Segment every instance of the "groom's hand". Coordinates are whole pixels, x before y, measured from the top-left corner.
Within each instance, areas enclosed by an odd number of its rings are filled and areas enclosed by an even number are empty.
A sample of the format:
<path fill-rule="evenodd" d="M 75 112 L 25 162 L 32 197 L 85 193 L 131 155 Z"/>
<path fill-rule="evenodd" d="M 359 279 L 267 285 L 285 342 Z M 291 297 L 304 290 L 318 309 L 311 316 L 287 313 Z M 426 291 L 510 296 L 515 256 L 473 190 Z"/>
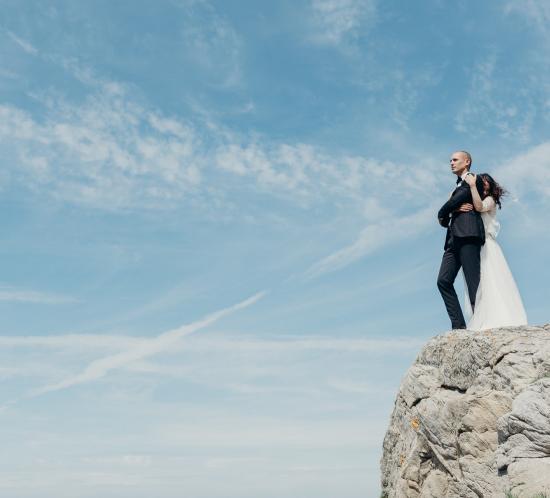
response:
<path fill-rule="evenodd" d="M 469 203 L 464 203 L 455 211 L 458 212 L 468 212 L 473 210 L 474 208 L 473 204 Z"/>

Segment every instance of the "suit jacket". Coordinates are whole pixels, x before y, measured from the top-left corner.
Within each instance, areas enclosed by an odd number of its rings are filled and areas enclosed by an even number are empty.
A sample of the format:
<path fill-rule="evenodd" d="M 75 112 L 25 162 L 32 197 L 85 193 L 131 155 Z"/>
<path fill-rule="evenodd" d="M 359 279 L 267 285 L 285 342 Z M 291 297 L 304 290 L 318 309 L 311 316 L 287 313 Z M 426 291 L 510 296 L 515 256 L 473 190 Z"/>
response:
<path fill-rule="evenodd" d="M 485 243 L 485 232 L 483 222 L 479 213 L 474 210 L 467 212 L 454 212 L 464 203 L 473 203 L 470 187 L 466 182 L 462 182 L 453 192 L 450 199 L 442 206 L 438 213 L 438 218 L 441 225 L 447 228 L 446 240 L 444 248 L 447 249 L 452 243 L 452 239 L 468 237 L 479 239 L 481 245 Z M 478 176 L 476 182 L 476 187 L 481 197 L 483 192 L 483 184 L 482 179 Z"/>

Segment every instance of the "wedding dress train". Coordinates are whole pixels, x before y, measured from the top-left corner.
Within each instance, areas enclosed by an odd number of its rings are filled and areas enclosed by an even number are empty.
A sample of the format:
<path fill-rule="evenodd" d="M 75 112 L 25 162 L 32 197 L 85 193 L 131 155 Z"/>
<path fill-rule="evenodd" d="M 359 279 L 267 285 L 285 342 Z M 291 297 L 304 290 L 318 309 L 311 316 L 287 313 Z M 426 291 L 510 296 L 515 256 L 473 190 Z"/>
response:
<path fill-rule="evenodd" d="M 480 260 L 480 282 L 476 296 L 474 315 L 467 295 L 465 301 L 467 316 L 471 316 L 467 325 L 468 329 L 477 331 L 500 327 L 527 325 L 527 316 L 517 286 L 499 245 L 496 241 L 500 226 L 496 218 L 496 203 L 492 197 L 486 197 L 483 201 L 483 208 L 481 215 L 484 224 L 486 236 L 486 243 L 481 247 Z"/>

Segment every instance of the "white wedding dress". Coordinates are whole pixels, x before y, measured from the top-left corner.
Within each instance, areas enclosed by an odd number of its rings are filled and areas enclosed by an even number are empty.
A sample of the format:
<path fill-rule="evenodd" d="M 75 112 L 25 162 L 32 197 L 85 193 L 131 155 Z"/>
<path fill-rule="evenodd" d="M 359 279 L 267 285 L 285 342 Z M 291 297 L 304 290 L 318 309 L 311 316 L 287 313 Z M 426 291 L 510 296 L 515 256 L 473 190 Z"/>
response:
<path fill-rule="evenodd" d="M 471 317 L 467 325 L 468 329 L 477 331 L 507 326 L 518 326 L 527 324 L 527 316 L 518 290 L 513 277 L 499 245 L 496 241 L 500 226 L 496 218 L 496 204 L 493 198 L 489 196 L 484 199 L 481 215 L 485 228 L 486 240 L 481 249 L 480 258 L 480 282 L 476 296 L 474 313 L 473 314 L 467 294 L 465 301 L 467 316 Z"/>

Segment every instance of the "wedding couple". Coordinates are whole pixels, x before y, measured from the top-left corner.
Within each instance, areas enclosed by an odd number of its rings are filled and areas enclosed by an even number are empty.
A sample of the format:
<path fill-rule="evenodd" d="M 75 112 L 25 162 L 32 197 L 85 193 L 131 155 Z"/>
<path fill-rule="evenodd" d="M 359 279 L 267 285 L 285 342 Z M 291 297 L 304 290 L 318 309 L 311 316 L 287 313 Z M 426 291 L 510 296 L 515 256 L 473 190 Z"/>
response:
<path fill-rule="evenodd" d="M 438 215 L 439 223 L 447 229 L 443 255 L 437 284 L 445 304 L 453 329 L 484 330 L 497 327 L 527 325 L 527 319 L 520 295 L 508 266 L 496 239 L 500 225 L 496 218 L 496 209 L 501 207 L 501 198 L 505 191 L 488 173 L 474 175 L 470 170 L 472 163 L 471 155 L 465 151 L 456 151 L 450 158 L 451 171 L 457 176 L 457 186 L 450 198 L 440 209 Z M 454 281 L 461 267 L 464 275 L 466 294 L 465 305 L 467 314 L 470 318 L 467 325 L 454 286 Z"/>

